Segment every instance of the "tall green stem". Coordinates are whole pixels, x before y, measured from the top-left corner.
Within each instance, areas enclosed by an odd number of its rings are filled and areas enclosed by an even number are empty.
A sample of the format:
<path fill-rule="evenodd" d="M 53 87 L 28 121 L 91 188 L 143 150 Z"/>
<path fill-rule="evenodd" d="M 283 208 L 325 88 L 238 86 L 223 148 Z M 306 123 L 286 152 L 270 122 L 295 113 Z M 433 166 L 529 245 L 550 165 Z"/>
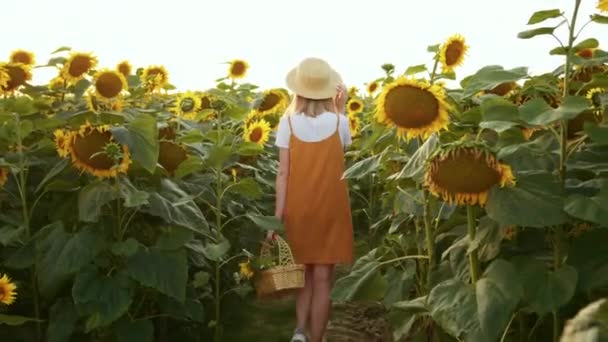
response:
<path fill-rule="evenodd" d="M 430 292 L 431 283 L 431 279 L 432 271 L 436 265 L 434 239 L 434 233 L 433 228 L 431 222 L 431 218 L 430 197 L 428 191 L 423 190 L 423 199 L 424 203 L 423 216 L 423 222 L 425 231 L 426 243 L 427 251 L 429 259 L 428 265 L 429 265 L 426 276 L 427 276 L 427 287 Z"/>
<path fill-rule="evenodd" d="M 215 265 L 215 321 L 214 342 L 220 342 L 222 338 L 221 329 L 221 293 L 220 289 L 221 283 L 220 279 L 221 269 L 221 262 L 218 260 Z M 223 196 L 222 183 L 222 165 L 217 165 L 216 172 L 216 206 L 215 210 L 216 218 L 216 229 L 219 235 L 221 234 L 222 226 L 222 200 Z M 217 146 L 222 146 L 223 143 L 221 134 L 222 126 L 222 114 L 220 109 L 218 112 L 218 122 L 217 127 L 218 131 L 217 140 Z M 233 80 L 232 87 L 235 85 Z"/>
<path fill-rule="evenodd" d="M 570 81 L 572 65 L 573 48 L 576 37 L 575 32 L 576 23 L 581 2 L 581 0 L 575 0 L 575 6 L 569 26 L 569 32 L 566 58 L 564 74 L 564 81 L 563 98 L 568 97 L 570 90 Z M 560 165 L 559 172 L 562 189 L 565 187 L 567 172 L 567 166 L 566 166 L 568 155 L 567 147 L 568 145 L 568 120 L 562 120 L 560 126 Z M 558 227 L 555 232 L 554 253 L 554 270 L 561 268 L 561 232 L 562 228 Z M 553 313 L 553 342 L 559 342 L 560 320 L 558 311 L 556 309 Z"/>
<path fill-rule="evenodd" d="M 469 260 L 471 283 L 475 284 L 479 278 L 480 269 L 477 251 L 477 249 L 473 249 L 469 254 Z M 467 223 L 469 243 L 473 243 L 476 233 L 476 221 L 474 209 L 473 205 L 467 205 Z"/>
<path fill-rule="evenodd" d="M 18 185 L 21 202 L 23 222 L 25 229 L 27 241 L 31 238 L 30 215 L 27 200 L 27 182 L 25 156 L 23 150 L 23 139 L 21 135 L 21 124 L 19 116 L 15 115 L 17 126 L 16 130 L 17 140 L 17 147 L 19 154 L 19 183 Z M 42 332 L 41 334 L 40 311 L 39 298 L 37 286 L 37 271 L 35 263 L 31 268 L 30 278 L 33 295 L 33 300 L 34 312 L 36 320 L 36 331 L 37 341 L 41 341 Z"/>

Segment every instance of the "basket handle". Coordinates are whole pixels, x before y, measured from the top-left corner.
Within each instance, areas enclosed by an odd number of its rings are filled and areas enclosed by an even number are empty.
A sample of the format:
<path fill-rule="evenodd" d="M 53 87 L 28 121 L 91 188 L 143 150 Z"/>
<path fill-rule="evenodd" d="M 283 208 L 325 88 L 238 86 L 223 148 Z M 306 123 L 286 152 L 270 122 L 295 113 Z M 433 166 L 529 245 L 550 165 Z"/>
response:
<path fill-rule="evenodd" d="M 271 258 L 271 249 L 275 243 L 278 248 L 279 265 L 282 266 L 292 265 L 296 263 L 295 262 L 292 252 L 287 242 L 280 236 L 278 234 L 274 235 L 273 243 L 263 242 L 261 248 L 260 253 L 261 257 L 266 258 Z"/>

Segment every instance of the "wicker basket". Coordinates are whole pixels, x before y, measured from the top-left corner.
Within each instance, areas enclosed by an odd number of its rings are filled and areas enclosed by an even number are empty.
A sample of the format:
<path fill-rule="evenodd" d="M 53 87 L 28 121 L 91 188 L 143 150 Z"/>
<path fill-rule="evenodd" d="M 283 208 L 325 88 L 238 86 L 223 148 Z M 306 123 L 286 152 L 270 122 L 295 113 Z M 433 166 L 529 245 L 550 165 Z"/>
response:
<path fill-rule="evenodd" d="M 274 244 L 278 250 L 278 265 L 270 268 L 259 273 L 255 283 L 256 292 L 259 298 L 280 298 L 290 294 L 300 288 L 304 287 L 304 282 L 305 270 L 304 265 L 295 264 L 293 255 L 286 241 L 276 234 L 272 244 L 266 242 L 262 244 L 260 254 L 262 257 L 271 258 L 271 250 Z"/>

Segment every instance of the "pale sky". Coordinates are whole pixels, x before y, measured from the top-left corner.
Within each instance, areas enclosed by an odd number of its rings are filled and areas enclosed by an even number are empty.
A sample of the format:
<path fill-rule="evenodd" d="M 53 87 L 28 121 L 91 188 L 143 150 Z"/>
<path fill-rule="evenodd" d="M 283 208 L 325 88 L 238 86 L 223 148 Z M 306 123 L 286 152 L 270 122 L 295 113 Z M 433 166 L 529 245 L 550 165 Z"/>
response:
<path fill-rule="evenodd" d="M 221 63 L 236 58 L 247 59 L 251 67 L 246 81 L 265 87 L 284 87 L 284 74 L 304 57 L 314 56 L 326 59 L 341 73 L 347 85 L 360 86 L 382 75 L 381 63 L 393 63 L 401 74 L 407 66 L 431 62 L 431 55 L 426 52 L 427 45 L 437 44 L 456 32 L 464 35 L 470 48 L 465 64 L 457 71 L 459 79 L 486 65 L 497 64 L 509 68 L 528 65 L 533 73 L 552 71 L 561 61 L 559 57 L 549 55 L 548 50 L 558 45 L 549 35 L 527 41 L 516 38 L 518 32 L 529 28 L 525 24 L 533 11 L 560 7 L 570 14 L 574 0 L 349 0 L 216 0 L 2 0 L 0 7 L 0 22 L 5 29 L 0 45 L 0 61 L 6 60 L 13 49 L 22 48 L 35 52 L 39 64 L 46 62 L 52 51 L 61 46 L 69 46 L 78 51 L 92 51 L 98 56 L 101 67 L 114 67 L 121 59 L 129 59 L 136 67 L 162 63 L 169 70 L 171 82 L 182 90 L 204 89 L 213 86 L 215 79 L 225 75 L 227 66 Z M 590 24 L 582 37 L 608 37 L 608 27 Z M 594 10 L 597 0 L 584 0 L 579 21 L 583 23 Z M 34 83 L 46 81 L 57 72 L 51 69 L 36 69 Z M 558 32 L 566 40 L 565 29 Z"/>

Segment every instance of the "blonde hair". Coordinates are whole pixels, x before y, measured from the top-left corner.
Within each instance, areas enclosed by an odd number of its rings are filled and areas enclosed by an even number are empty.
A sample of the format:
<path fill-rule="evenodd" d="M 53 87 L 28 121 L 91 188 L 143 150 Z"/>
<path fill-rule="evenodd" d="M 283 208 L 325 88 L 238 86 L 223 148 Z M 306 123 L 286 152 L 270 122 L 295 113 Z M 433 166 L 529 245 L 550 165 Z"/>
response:
<path fill-rule="evenodd" d="M 286 111 L 286 115 L 298 114 L 301 113 L 307 116 L 311 117 L 315 117 L 325 112 L 336 112 L 336 108 L 335 103 L 333 98 L 321 99 L 319 100 L 302 97 L 295 94 L 289 106 Z"/>

